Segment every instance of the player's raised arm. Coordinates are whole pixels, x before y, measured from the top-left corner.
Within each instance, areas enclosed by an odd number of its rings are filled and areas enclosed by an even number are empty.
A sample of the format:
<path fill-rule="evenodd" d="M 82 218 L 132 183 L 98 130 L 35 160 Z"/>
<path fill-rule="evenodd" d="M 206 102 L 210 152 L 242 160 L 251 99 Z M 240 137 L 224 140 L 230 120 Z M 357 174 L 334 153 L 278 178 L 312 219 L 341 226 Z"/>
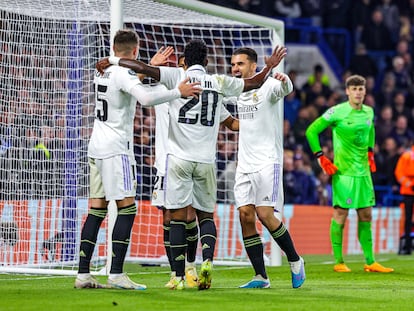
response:
<path fill-rule="evenodd" d="M 174 48 L 170 46 L 166 46 L 168 47 L 161 47 L 151 59 L 150 61 L 150 65 L 155 66 L 168 66 L 175 63 L 170 57 L 174 54 Z"/>
<path fill-rule="evenodd" d="M 270 57 L 265 57 L 265 67 L 259 72 L 250 78 L 244 79 L 245 85 L 243 91 L 244 92 L 248 91 L 252 89 L 257 89 L 263 84 L 271 70 L 279 64 L 283 59 L 286 55 L 286 48 L 282 46 L 277 46 Z"/>
<path fill-rule="evenodd" d="M 96 65 L 96 69 L 102 74 L 106 68 L 112 65 L 117 65 L 129 68 L 133 70 L 137 73 L 146 75 L 153 78 L 159 82 L 160 76 L 160 71 L 158 67 L 154 66 L 148 65 L 141 61 L 112 56 L 110 57 L 104 58 L 98 61 Z"/>

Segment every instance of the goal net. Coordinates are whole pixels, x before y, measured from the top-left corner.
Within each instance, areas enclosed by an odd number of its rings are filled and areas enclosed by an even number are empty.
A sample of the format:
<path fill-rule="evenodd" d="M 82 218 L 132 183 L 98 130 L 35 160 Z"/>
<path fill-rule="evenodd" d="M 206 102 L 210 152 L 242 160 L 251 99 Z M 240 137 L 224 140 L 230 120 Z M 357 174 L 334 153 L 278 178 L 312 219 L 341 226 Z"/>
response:
<path fill-rule="evenodd" d="M 95 62 L 110 53 L 110 0 L 30 0 L 2 0 L 0 11 L 0 256 L 0 271 L 69 274 L 76 273 L 81 228 L 88 211 L 88 183 L 87 146 L 93 123 L 94 100 L 93 81 Z M 209 59 L 208 72 L 213 73 L 229 73 L 231 52 L 238 46 L 254 47 L 259 53 L 259 67 L 263 66 L 263 57 L 271 52 L 272 47 L 283 42 L 283 27 L 260 26 L 238 21 L 232 10 L 227 10 L 228 18 L 215 16 L 150 0 L 125 0 L 123 6 L 125 28 L 135 29 L 140 37 L 140 59 L 147 62 L 161 46 L 174 46 L 177 56 L 181 53 L 186 42 L 194 38 L 203 38 L 209 46 Z M 154 176 L 154 138 L 155 116 L 153 109 L 137 107 L 135 126 L 135 154 L 138 166 L 137 213 L 126 260 L 155 264 L 167 263 L 162 238 L 162 215 L 158 209 L 149 205 Z M 215 262 L 244 263 L 248 260 L 243 248 L 240 226 L 232 194 L 237 146 L 237 134 L 221 128 L 217 148 L 218 199 L 215 216 L 218 234 Z M 106 219 L 100 230 L 93 260 L 95 272 L 106 265 L 108 224 Z M 264 229 L 265 254 L 269 257 L 271 253 L 271 238 Z M 196 6 L 201 4 L 196 1 L 185 1 Z M 235 113 L 235 107 L 229 105 L 229 110 Z"/>

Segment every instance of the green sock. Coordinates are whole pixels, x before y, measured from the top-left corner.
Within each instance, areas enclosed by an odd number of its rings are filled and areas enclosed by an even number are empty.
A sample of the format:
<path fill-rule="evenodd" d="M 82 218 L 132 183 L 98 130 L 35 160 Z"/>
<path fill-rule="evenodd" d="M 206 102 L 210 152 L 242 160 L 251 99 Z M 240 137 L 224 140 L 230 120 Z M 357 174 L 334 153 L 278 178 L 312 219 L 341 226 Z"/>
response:
<path fill-rule="evenodd" d="M 361 245 L 366 262 L 369 265 L 375 262 L 375 260 L 373 250 L 372 233 L 371 226 L 371 222 L 364 222 L 360 221 L 359 223 L 358 221 L 358 238 Z"/>
<path fill-rule="evenodd" d="M 343 233 L 344 225 L 341 225 L 337 223 L 334 219 L 331 220 L 330 233 L 331 243 L 336 264 L 342 263 L 344 262 L 342 253 L 342 249 Z"/>

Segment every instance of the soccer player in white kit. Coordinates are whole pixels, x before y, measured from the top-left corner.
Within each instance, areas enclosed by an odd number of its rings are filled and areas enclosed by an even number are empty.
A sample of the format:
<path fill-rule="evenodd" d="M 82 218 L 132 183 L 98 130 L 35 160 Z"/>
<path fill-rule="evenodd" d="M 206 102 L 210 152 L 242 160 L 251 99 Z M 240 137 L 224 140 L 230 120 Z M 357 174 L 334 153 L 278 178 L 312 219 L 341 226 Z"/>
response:
<path fill-rule="evenodd" d="M 96 73 L 94 82 L 96 94 L 95 120 L 88 148 L 88 152 L 90 171 L 90 207 L 88 215 L 82 229 L 80 246 L 78 275 L 75 281 L 75 288 L 101 288 L 105 287 L 141 290 L 146 289 L 145 285 L 138 284 L 130 280 L 127 275 L 123 273 L 123 264 L 129 243 L 130 235 L 136 212 L 135 198 L 136 192 L 135 162 L 133 151 L 133 125 L 137 99 L 143 106 L 158 104 L 185 96 L 193 96 L 199 94 L 199 88 L 196 88 L 197 83 L 189 84 L 184 81 L 176 88 L 159 92 L 151 92 L 150 88 L 144 86 L 132 70 L 116 66 L 111 66 L 102 73 Z M 107 286 L 101 285 L 90 273 L 90 263 L 100 226 L 107 213 L 107 208 L 109 200 L 115 200 L 118 208 L 118 214 L 112 234 L 112 262 Z M 125 57 L 129 59 L 136 59 L 138 52 L 138 38 L 135 32 L 128 30 L 121 30 L 116 33 L 114 40 L 114 49 L 115 55 Z"/>
<path fill-rule="evenodd" d="M 191 82 L 199 82 L 202 89 L 200 96 L 186 99 L 179 99 L 170 102 L 169 107 L 170 118 L 166 175 L 166 208 L 171 210 L 172 216 L 170 234 L 170 245 L 173 262 L 173 269 L 176 273 L 175 285 L 172 289 L 184 289 L 185 245 L 185 226 L 187 207 L 191 205 L 196 209 L 200 228 L 200 238 L 202 246 L 203 263 L 200 268 L 199 283 L 199 289 L 209 289 L 211 284 L 212 263 L 216 240 L 216 228 L 213 217 L 216 200 L 216 184 L 215 161 L 217 137 L 220 123 L 229 117 L 230 113 L 223 108 L 222 97 L 238 96 L 244 91 L 260 87 L 272 68 L 278 65 L 285 55 L 287 50 L 283 47 L 277 47 L 269 58 L 265 58 L 266 65 L 261 72 L 248 79 L 240 79 L 223 75 L 208 75 L 205 70 L 208 49 L 204 41 L 196 39 L 190 41 L 185 47 L 184 52 L 185 62 L 188 67 L 186 71 L 180 68 L 158 67 L 149 66 L 141 62 L 112 57 L 99 61 L 97 65 L 99 71 L 110 63 L 128 67 L 154 78 L 171 89 L 176 86 L 177 82 L 189 77 Z"/>
<path fill-rule="evenodd" d="M 166 254 L 171 268 L 172 266 L 172 259 L 170 249 L 170 225 L 171 215 L 170 210 L 165 208 L 164 182 L 166 161 L 168 146 L 168 139 L 169 117 L 168 111 L 169 105 L 158 105 L 154 106 L 156 118 L 155 125 L 155 161 L 154 166 L 157 171 L 152 195 L 151 204 L 161 210 L 163 214 L 163 240 Z M 186 255 L 185 272 L 186 286 L 190 288 L 198 286 L 198 279 L 195 261 L 196 257 L 199 230 L 197 224 L 195 209 L 189 206 L 187 210 L 186 233 L 186 243 L 187 241 Z M 175 272 L 171 272 L 171 278 L 165 285 L 167 288 L 174 287 Z M 184 68 L 184 54 L 178 57 L 178 67 Z M 155 87 L 161 90 L 167 89 L 163 84 L 157 84 Z M 165 51 L 165 56 L 169 57 L 174 52 L 168 53 L 167 49 L 162 49 L 161 54 Z M 151 59 L 150 65 L 159 65 Z"/>
<path fill-rule="evenodd" d="M 293 289 L 301 286 L 305 280 L 304 261 L 297 253 L 289 233 L 282 223 L 274 214 L 274 210 L 283 211 L 283 186 L 282 182 L 283 162 L 283 103 L 281 99 L 293 91 L 293 85 L 288 76 L 282 73 L 276 73 L 274 77 L 269 77 L 261 87 L 241 94 L 237 101 L 237 111 L 240 124 L 238 148 L 238 155 L 234 190 L 236 205 L 238 207 L 245 249 L 256 273 L 255 277 L 250 281 L 240 286 L 240 288 L 267 288 L 271 285 L 266 273 L 263 257 L 263 244 L 256 228 L 256 216 L 268 230 L 274 239 L 285 253 L 291 266 L 292 283 Z M 246 78 L 253 76 L 257 68 L 257 54 L 252 48 L 240 48 L 234 51 L 231 60 L 232 75 L 237 77 Z"/>

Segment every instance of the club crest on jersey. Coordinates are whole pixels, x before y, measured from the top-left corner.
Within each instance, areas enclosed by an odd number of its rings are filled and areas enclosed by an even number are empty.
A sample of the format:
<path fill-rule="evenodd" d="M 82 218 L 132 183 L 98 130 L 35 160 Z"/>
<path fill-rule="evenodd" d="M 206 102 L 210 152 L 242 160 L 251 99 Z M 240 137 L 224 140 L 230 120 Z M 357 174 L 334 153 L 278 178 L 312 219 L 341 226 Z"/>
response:
<path fill-rule="evenodd" d="M 136 72 L 131 69 L 129 69 L 128 72 L 130 75 L 136 76 Z"/>
<path fill-rule="evenodd" d="M 258 103 L 259 99 L 258 95 L 256 94 L 258 93 L 254 93 L 253 96 L 252 100 L 254 104 L 255 103 Z"/>

